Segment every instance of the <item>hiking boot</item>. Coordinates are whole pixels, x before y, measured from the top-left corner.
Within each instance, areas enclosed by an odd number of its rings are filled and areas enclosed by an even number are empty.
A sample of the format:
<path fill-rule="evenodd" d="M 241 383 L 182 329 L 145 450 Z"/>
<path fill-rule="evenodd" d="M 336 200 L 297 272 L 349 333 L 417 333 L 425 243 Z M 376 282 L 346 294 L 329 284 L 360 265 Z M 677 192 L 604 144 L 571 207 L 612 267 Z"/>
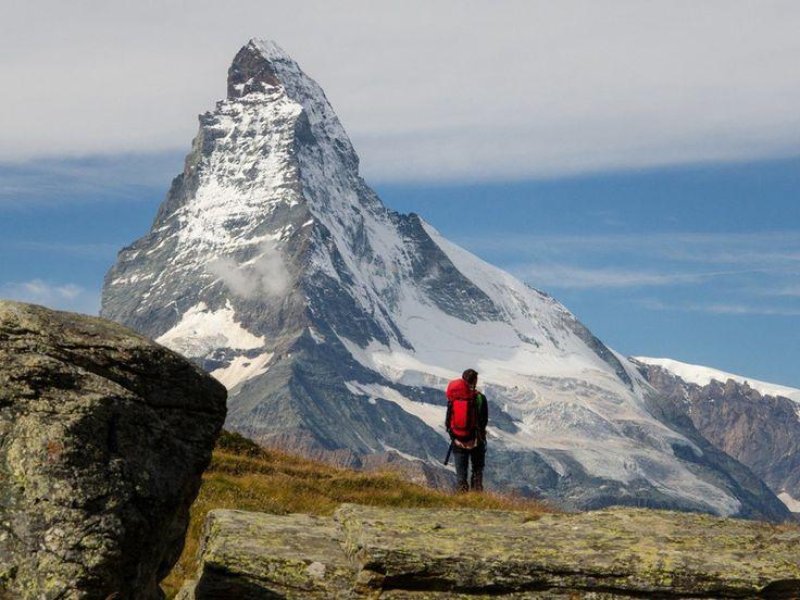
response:
<path fill-rule="evenodd" d="M 480 492 L 483 491 L 483 476 L 482 469 L 478 471 L 473 471 L 471 478 L 471 490 Z"/>

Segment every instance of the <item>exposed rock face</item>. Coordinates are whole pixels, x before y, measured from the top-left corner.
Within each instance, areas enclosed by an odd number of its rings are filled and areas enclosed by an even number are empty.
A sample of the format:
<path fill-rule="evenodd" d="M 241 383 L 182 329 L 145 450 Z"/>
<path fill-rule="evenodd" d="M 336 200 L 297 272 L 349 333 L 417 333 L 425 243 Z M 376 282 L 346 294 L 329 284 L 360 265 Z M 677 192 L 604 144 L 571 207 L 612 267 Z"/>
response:
<path fill-rule="evenodd" d="M 222 386 L 180 356 L 116 324 L 99 319 L 0 300 L 0 597 L 27 598 L 93 598 L 148 599 L 162 596 L 158 584 L 179 557 L 188 521 L 188 510 L 197 493 L 215 441 L 224 420 L 226 393 Z"/>
<path fill-rule="evenodd" d="M 698 515 L 631 509 L 616 509 L 569 515 L 545 515 L 535 520 L 521 512 L 426 509 L 390 509 L 343 505 L 331 519 L 298 515 L 281 516 L 220 510 L 209 513 L 197 580 L 187 584 L 179 596 L 180 600 L 288 598 L 352 598 L 417 599 L 495 597 L 512 598 L 796 598 L 800 592 L 800 565 L 797 558 L 800 530 L 774 527 L 760 523 Z"/>
<path fill-rule="evenodd" d="M 750 468 L 758 476 L 795 512 L 800 512 L 800 404 L 786 397 L 765 395 L 746 384 L 729 379 L 724 382 L 713 380 L 705 386 L 689 382 L 659 366 L 640 363 L 639 369 L 653 386 L 670 399 L 691 419 L 695 427 L 715 446 Z"/>

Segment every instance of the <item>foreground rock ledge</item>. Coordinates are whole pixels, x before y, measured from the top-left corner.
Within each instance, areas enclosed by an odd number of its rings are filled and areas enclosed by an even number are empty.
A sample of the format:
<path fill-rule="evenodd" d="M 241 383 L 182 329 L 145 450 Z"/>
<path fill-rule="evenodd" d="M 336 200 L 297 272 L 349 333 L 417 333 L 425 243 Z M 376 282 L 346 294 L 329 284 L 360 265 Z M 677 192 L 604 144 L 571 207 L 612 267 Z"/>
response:
<path fill-rule="evenodd" d="M 105 320 L 0 300 L 0 598 L 73 599 L 148 599 L 163 596 L 158 583 L 169 571 L 182 550 L 190 505 L 196 496 L 216 438 L 224 420 L 226 393 L 221 385 L 176 354 L 120 326 Z"/>
<path fill-rule="evenodd" d="M 546 515 L 534 520 L 523 513 L 442 509 L 385 509 L 343 504 L 332 518 L 295 515 L 282 516 L 226 510 L 211 511 L 207 519 L 197 580 L 188 583 L 179 594 L 179 600 L 288 598 L 293 599 L 359 598 L 412 599 L 501 597 L 508 598 L 800 598 L 800 530 L 754 522 L 683 513 L 629 509 L 616 509 L 568 515 Z"/>

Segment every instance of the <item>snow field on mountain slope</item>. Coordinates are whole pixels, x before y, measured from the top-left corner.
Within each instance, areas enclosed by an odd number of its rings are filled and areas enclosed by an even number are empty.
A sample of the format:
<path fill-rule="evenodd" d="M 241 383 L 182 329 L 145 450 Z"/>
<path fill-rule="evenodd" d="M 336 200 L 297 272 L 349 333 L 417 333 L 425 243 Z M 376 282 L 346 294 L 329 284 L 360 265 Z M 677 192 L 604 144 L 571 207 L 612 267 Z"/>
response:
<path fill-rule="evenodd" d="M 800 403 L 800 389 L 765 382 L 749 378 L 708 367 L 680 362 L 673 359 L 644 357 L 632 357 L 636 360 L 643 363 L 661 367 L 687 382 L 706 387 L 713 379 L 723 384 L 729 379 L 741 384 L 747 383 L 751 387 L 763 395 L 782 396 L 794 401 Z"/>
<path fill-rule="evenodd" d="M 214 370 L 210 374 L 221 383 L 230 391 L 235 387 L 243 382 L 266 373 L 268 369 L 268 365 L 275 353 L 265 352 L 252 358 L 245 356 L 238 356 L 234 358 L 228 366 Z"/>
<path fill-rule="evenodd" d="M 290 185 L 297 177 L 291 165 L 290 150 L 293 139 L 293 125 L 302 107 L 286 98 L 281 90 L 268 104 L 235 102 L 222 103 L 229 110 L 237 110 L 233 116 L 215 113 L 218 122 L 211 129 L 216 129 L 215 147 L 205 164 L 200 164 L 200 184 L 195 195 L 176 215 L 181 225 L 178 230 L 179 245 L 195 252 L 212 248 L 232 250 L 244 244 L 252 243 L 251 233 L 281 202 L 290 205 L 299 203 Z"/>
<path fill-rule="evenodd" d="M 354 381 L 344 382 L 348 390 L 355 395 L 363 395 L 374 401 L 377 397 L 390 401 L 398 406 L 407 413 L 417 417 L 432 429 L 444 439 L 449 441 L 444 425 L 445 407 L 428 403 L 414 401 L 407 398 L 400 392 L 391 387 L 378 384 L 365 384 Z"/>
<path fill-rule="evenodd" d="M 446 378 L 459 374 L 467 367 L 477 368 L 484 380 L 504 386 L 523 385 L 532 377 L 568 377 L 585 379 L 590 384 L 628 398 L 634 395 L 610 367 L 563 323 L 572 316 L 559 304 L 529 288 L 511 276 L 487 264 L 452 244 L 446 243 L 433 229 L 434 240 L 445 252 L 461 273 L 480 287 L 505 314 L 504 321 L 480 321 L 472 323 L 445 313 L 423 294 L 411 279 L 411 264 L 406 254 L 405 243 L 392 226 L 368 215 L 364 223 L 370 243 L 382 260 L 378 263 L 359 260 L 345 242 L 338 242 L 343 258 L 355 281 L 363 282 L 354 291 L 366 309 L 381 303 L 405 338 L 414 348 L 413 354 L 399 344 L 386 346 L 374 341 L 363 351 L 345 339 L 341 340 L 356 357 L 392 380 L 400 380 L 404 370 L 419 371 Z M 336 224 L 336 233 L 347 239 L 341 225 Z M 386 292 L 392 292 L 392 303 L 385 303 Z"/>
<path fill-rule="evenodd" d="M 217 349 L 249 350 L 263 347 L 266 339 L 252 334 L 235 321 L 235 312 L 229 301 L 223 309 L 211 311 L 204 302 L 200 302 L 185 312 L 175 326 L 160 336 L 155 341 L 187 357 L 194 358 L 204 358 Z"/>
<path fill-rule="evenodd" d="M 236 321 L 235 312 L 229 301 L 223 309 L 210 311 L 204 302 L 200 302 L 185 312 L 175 326 L 159 337 L 155 341 L 187 357 L 194 358 L 207 358 L 218 350 L 231 350 L 246 351 L 265 347 L 265 338 L 251 333 Z M 263 352 L 256 356 L 239 355 L 234 357 L 226 366 L 214 370 L 210 374 L 223 384 L 229 391 L 245 381 L 266 373 L 270 362 L 274 354 L 270 352 Z"/>
<path fill-rule="evenodd" d="M 589 475 L 635 485 L 636 481 L 644 480 L 667 496 L 690 499 L 699 503 L 705 503 L 723 515 L 735 514 L 741 507 L 740 503 L 722 490 L 700 479 L 668 453 L 647 447 L 618 436 L 587 435 L 586 431 L 571 431 L 562 427 L 549 425 L 533 428 L 523 424 L 517 433 L 509 433 L 490 426 L 488 430 L 489 443 L 494 447 L 511 450 L 535 450 L 561 476 L 567 475 L 567 468 L 559 459 L 559 453 L 566 453 L 583 467 Z M 368 396 L 373 401 L 378 398 L 392 402 L 409 414 L 417 417 L 446 440 L 444 425 L 445 407 L 411 400 L 392 387 L 378 384 L 367 384 L 351 381 L 345 384 L 351 393 Z M 573 408 L 562 407 L 566 415 L 574 415 Z M 425 457 L 432 464 L 439 464 L 435 458 Z M 549 403 L 557 405 L 557 400 Z"/>
<path fill-rule="evenodd" d="M 794 498 L 788 493 L 784 491 L 778 494 L 778 498 L 786 505 L 788 509 L 794 513 L 800 513 L 800 500 Z"/>
<path fill-rule="evenodd" d="M 411 385 L 421 380 L 438 380 L 440 389 L 469 365 L 480 372 L 482 385 L 490 385 L 509 414 L 517 420 L 519 431 L 513 434 L 492 428 L 490 435 L 501 448 L 538 451 L 557 471 L 564 471 L 556 452 L 566 452 L 592 475 L 629 483 L 641 478 L 666 494 L 705 502 L 723 514 L 734 514 L 741 505 L 725 492 L 701 480 L 675 459 L 671 444 L 689 446 L 701 454 L 693 444 L 652 417 L 632 390 L 623 384 L 614 371 L 562 323 L 571 316 L 565 308 L 445 240 L 430 228 L 429 233 L 463 274 L 478 285 L 501 306 L 510 322 L 480 321 L 474 324 L 445 314 L 410 286 L 401 287 L 392 311 L 393 320 L 415 350 L 411 351 L 394 342 L 387 346 L 373 341 L 365 349 L 340 336 L 340 340 L 359 363 L 391 381 Z M 441 433 L 444 408 L 408 399 L 389 387 L 348 382 L 350 390 L 389 400 Z M 381 235 L 384 258 L 398 252 L 391 232 Z M 632 427 L 648 442 L 630 440 L 625 428 Z M 521 340 L 519 334 L 542 341 L 539 346 Z"/>
<path fill-rule="evenodd" d="M 356 191 L 348 188 L 351 183 L 341 169 L 331 169 L 338 175 L 334 193 L 328 193 L 326 210 L 311 208 L 315 215 L 331 232 L 345 266 L 356 283 L 348 289 L 366 313 L 374 315 L 390 339 L 393 331 L 385 316 L 392 315 L 392 321 L 416 350 L 414 358 L 402 359 L 413 363 L 415 359 L 428 367 L 441 367 L 440 372 L 459 373 L 469 364 L 499 381 L 507 381 L 519 375 L 575 375 L 580 372 L 599 385 L 611 385 L 622 393 L 630 394 L 607 364 L 563 326 L 563 319 L 572 317 L 563 307 L 531 290 L 512 277 L 463 252 L 468 258 L 455 262 L 460 271 L 483 288 L 505 313 L 508 322 L 480 322 L 476 325 L 445 314 L 419 292 L 412 278 L 412 263 L 407 253 L 406 244 L 384 212 L 374 213 L 359 205 Z M 331 181 L 315 169 L 302 167 L 301 176 L 308 190 L 320 191 L 331 189 Z M 354 231 L 360 229 L 365 233 L 373 254 L 367 261 L 350 246 Z M 369 347 L 377 367 L 382 363 L 389 367 L 393 361 L 383 359 L 397 353 L 393 348 Z M 318 256 L 315 261 L 317 267 L 329 275 L 338 277 L 329 256 Z M 358 221 L 346 221 L 334 215 L 354 215 Z M 534 339 L 539 346 L 522 342 L 520 335 L 527 339 Z M 475 266 L 465 270 L 463 263 L 470 259 Z M 436 241 L 443 247 L 441 236 Z M 443 248 L 451 255 L 453 249 Z"/>
<path fill-rule="evenodd" d="M 547 449 L 567 452 L 591 474 L 625 482 L 641 478 L 665 493 L 707 502 L 726 515 L 737 511 L 739 504 L 724 492 L 699 479 L 674 458 L 671 445 L 696 446 L 652 417 L 642 406 L 641 399 L 619 379 L 614 370 L 563 324 L 571 315 L 562 306 L 448 242 L 433 231 L 432 236 L 462 273 L 476 283 L 500 306 L 509 321 L 482 321 L 471 323 L 442 312 L 413 285 L 401 285 L 410 275 L 410 265 L 404 252 L 404 243 L 393 226 L 362 210 L 364 230 L 382 263 L 359 260 L 349 245 L 344 223 L 337 219 L 329 226 L 348 270 L 360 284 L 352 293 L 367 310 L 381 303 L 414 351 L 392 340 L 388 346 L 373 340 L 365 349 L 339 335 L 341 343 L 362 366 L 379 373 L 389 381 L 413 385 L 422 380 L 439 381 L 442 390 L 447 380 L 457 377 L 464 368 L 473 367 L 481 373 L 481 382 L 502 393 L 502 402 L 521 429 L 515 434 L 492 430 L 497 443 L 509 449 L 535 449 L 547 456 Z M 442 407 L 409 400 L 390 387 L 348 382 L 349 390 L 389 400 L 441 433 Z M 624 428 L 633 426 L 648 443 L 629 440 Z M 385 291 L 392 291 L 393 303 L 385 303 Z M 539 345 L 521 340 L 520 333 L 527 339 L 535 339 Z M 327 215 L 319 215 L 323 222 L 331 220 Z M 561 468 L 551 454 L 554 468 Z"/>

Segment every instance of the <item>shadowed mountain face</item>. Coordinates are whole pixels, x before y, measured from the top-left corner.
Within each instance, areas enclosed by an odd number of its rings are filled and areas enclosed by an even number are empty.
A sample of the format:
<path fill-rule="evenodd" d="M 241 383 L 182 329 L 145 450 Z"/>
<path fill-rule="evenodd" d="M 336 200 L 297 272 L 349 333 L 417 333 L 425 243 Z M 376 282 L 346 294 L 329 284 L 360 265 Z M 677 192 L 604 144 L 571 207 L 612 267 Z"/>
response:
<path fill-rule="evenodd" d="M 660 365 L 640 363 L 640 370 L 652 385 L 684 410 L 698 430 L 715 446 L 747 466 L 757 475 L 795 512 L 800 512 L 800 404 L 786 397 L 762 394 L 745 382 L 739 382 L 729 378 L 725 382 L 713 379 L 705 385 L 689 382 Z"/>
<path fill-rule="evenodd" d="M 559 303 L 449 242 L 417 215 L 400 215 L 386 208 L 359 176 L 357 155 L 320 87 L 275 44 L 253 40 L 238 52 L 229 71 L 228 97 L 200 118 L 200 128 L 182 174 L 175 179 L 149 233 L 120 253 L 104 284 L 102 314 L 138 329 L 200 363 L 229 388 L 228 426 L 260 442 L 346 465 L 371 466 L 399 457 L 412 476 L 442 484 L 451 475 L 440 466 L 448 444 L 443 425 L 446 382 L 469 367 L 477 369 L 491 405 L 488 478 L 495 487 L 553 499 L 575 508 L 621 503 L 782 518 L 786 509 L 771 493 L 741 495 L 741 482 L 681 430 L 657 415 L 658 396 L 630 364 L 600 342 Z"/>

